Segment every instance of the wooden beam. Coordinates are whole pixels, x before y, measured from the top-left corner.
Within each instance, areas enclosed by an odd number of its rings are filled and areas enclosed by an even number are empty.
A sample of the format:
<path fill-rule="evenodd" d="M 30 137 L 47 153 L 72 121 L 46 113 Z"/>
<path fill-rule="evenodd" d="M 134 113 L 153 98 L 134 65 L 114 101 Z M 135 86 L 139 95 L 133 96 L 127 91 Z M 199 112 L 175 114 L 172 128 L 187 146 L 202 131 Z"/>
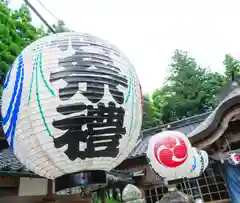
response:
<path fill-rule="evenodd" d="M 48 178 L 47 189 L 47 195 L 44 197 L 42 201 L 45 202 L 54 202 L 56 201 L 56 197 L 54 193 L 53 192 L 53 181 L 49 179 Z"/>

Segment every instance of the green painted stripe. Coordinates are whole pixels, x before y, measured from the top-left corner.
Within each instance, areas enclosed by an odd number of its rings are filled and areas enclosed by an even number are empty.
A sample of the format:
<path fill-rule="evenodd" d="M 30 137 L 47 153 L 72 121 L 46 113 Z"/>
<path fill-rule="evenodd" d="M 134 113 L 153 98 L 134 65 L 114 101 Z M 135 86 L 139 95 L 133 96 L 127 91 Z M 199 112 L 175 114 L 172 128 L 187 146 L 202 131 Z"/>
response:
<path fill-rule="evenodd" d="M 30 84 L 29 94 L 28 92 L 29 95 L 28 98 L 28 106 L 30 104 L 31 100 L 32 89 L 34 77 L 35 68 L 36 68 L 39 55 L 37 55 L 36 57 L 35 55 L 33 70 L 32 69 L 32 74 Z"/>
<path fill-rule="evenodd" d="M 135 100 L 134 102 L 135 97 L 135 93 L 134 89 L 135 85 L 135 81 L 134 80 L 132 86 L 131 84 L 132 94 L 132 117 L 130 127 L 130 133 L 131 135 L 134 124 L 134 117 L 133 119 L 134 112 Z M 131 74 L 133 75 L 132 71 Z"/>
<path fill-rule="evenodd" d="M 134 112 L 135 100 L 134 102 L 135 96 L 134 89 L 135 85 L 134 76 L 132 68 L 131 68 L 129 72 L 130 72 L 130 81 L 129 85 L 128 92 L 125 102 L 125 104 L 128 103 L 131 93 L 132 93 L 132 113 L 131 111 L 132 116 L 130 125 L 130 129 L 129 134 L 131 134 L 133 129 L 134 124 L 134 120 L 133 115 L 134 117 Z"/>
<path fill-rule="evenodd" d="M 132 77 L 132 73 L 130 69 L 129 73 L 130 71 L 130 81 L 127 95 L 126 99 L 124 103 L 126 104 L 128 101 L 130 97 L 131 91 L 132 82 L 133 78 Z"/>
<path fill-rule="evenodd" d="M 36 67 L 35 71 L 36 69 L 36 75 L 35 73 L 36 79 L 36 94 L 37 100 L 39 111 L 41 115 L 41 117 L 43 121 L 45 128 L 48 133 L 49 136 L 52 137 L 54 136 L 52 135 L 50 130 L 45 119 L 44 114 L 42 110 L 40 99 L 39 93 L 39 89 L 38 84 L 39 86 L 38 81 L 39 83 L 38 78 L 38 63 Z"/>
<path fill-rule="evenodd" d="M 41 77 L 46 87 L 52 95 L 52 96 L 56 96 L 54 92 L 48 84 L 43 73 L 42 64 L 42 52 L 40 55 L 40 69 Z"/>

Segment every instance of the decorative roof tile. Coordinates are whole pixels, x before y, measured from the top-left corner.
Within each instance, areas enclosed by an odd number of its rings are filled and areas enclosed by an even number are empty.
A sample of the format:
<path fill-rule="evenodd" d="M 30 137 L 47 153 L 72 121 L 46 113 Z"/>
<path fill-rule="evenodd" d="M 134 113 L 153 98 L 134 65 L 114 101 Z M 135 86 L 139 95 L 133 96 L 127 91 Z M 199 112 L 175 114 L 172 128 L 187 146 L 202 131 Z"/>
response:
<path fill-rule="evenodd" d="M 12 152 L 8 149 L 3 149 L 5 150 L 0 151 L 0 171 L 17 171 L 15 172 L 24 171 L 29 172 L 20 162 Z"/>

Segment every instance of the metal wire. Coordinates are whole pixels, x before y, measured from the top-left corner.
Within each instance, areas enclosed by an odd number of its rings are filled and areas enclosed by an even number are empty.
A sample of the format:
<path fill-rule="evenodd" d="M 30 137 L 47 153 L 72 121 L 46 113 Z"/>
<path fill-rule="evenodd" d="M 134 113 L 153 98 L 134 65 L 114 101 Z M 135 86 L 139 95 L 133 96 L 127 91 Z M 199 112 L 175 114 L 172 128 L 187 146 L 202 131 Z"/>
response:
<path fill-rule="evenodd" d="M 60 19 L 58 18 L 47 8 L 46 7 L 40 0 L 35 0 L 50 14 L 55 20 L 59 21 L 58 20 Z"/>
<path fill-rule="evenodd" d="M 61 21 L 61 19 L 60 19 L 49 10 L 40 0 L 35 0 L 50 14 L 56 21 Z M 64 27 L 65 31 L 67 31 L 66 27 L 65 29 Z"/>
<path fill-rule="evenodd" d="M 28 0 L 23 0 L 30 9 L 37 15 L 40 19 L 49 29 L 52 33 L 56 33 L 56 31 L 52 28 L 53 27 L 49 24 L 48 23 L 43 17 L 33 6 Z"/>

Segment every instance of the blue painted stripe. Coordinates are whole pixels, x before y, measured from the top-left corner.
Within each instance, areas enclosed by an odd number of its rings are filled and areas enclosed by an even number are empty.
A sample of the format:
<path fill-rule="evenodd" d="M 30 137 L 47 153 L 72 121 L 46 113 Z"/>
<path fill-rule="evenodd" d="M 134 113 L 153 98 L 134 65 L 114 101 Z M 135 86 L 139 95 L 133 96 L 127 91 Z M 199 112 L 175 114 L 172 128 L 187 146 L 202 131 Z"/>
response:
<path fill-rule="evenodd" d="M 197 165 L 195 156 L 193 156 L 194 162 L 192 167 L 192 171 L 194 171 L 196 169 L 196 165 Z"/>
<path fill-rule="evenodd" d="M 19 73 L 20 71 L 20 76 L 18 79 L 18 81 L 15 81 L 15 85 L 16 83 L 20 85 L 16 97 L 16 101 L 14 106 L 14 110 L 13 110 L 11 119 L 9 127 L 6 133 L 5 132 L 5 137 L 7 140 L 10 136 L 10 149 L 13 150 L 14 146 L 14 140 L 16 128 L 16 123 L 18 119 L 19 110 L 21 103 L 22 91 L 23 87 L 24 73 L 24 68 L 23 59 L 21 55 L 19 58 L 18 68 L 17 66 Z M 20 81 L 19 79 L 20 77 Z"/>
<path fill-rule="evenodd" d="M 9 70 L 6 78 L 4 84 L 3 89 L 4 87 L 4 89 L 8 87 L 9 82 L 11 74 L 13 67 L 13 65 L 12 65 Z"/>
<path fill-rule="evenodd" d="M 21 78 L 20 87 L 18 92 L 17 99 L 14 110 L 12 118 L 13 118 L 13 129 L 11 137 L 10 146 L 10 148 L 13 152 L 14 144 L 14 140 L 16 128 L 16 123 L 18 119 L 19 111 L 21 103 L 22 93 L 23 88 L 24 74 L 24 64 L 22 64 L 22 74 Z"/>
<path fill-rule="evenodd" d="M 16 97 L 19 84 L 20 80 L 19 81 L 21 74 L 21 69 L 20 65 L 21 66 L 23 62 L 22 56 L 21 54 L 18 58 L 18 67 L 15 79 L 14 89 L 13 92 L 9 105 L 7 112 L 5 116 L 3 116 L 3 125 L 7 125 L 5 124 L 9 121 L 13 106 L 15 98 Z"/>
<path fill-rule="evenodd" d="M 16 129 L 16 123 L 13 127 L 12 125 L 12 128 L 9 142 L 11 151 L 14 151 L 14 140 Z"/>
<path fill-rule="evenodd" d="M 14 91 L 16 92 L 14 96 L 12 96 L 13 102 L 9 104 L 11 105 L 10 109 L 9 107 L 8 110 L 14 108 L 12 112 L 11 110 L 5 117 L 8 116 L 8 118 L 6 122 L 7 123 L 10 118 L 11 118 L 9 126 L 6 133 L 5 134 L 5 138 L 7 139 L 10 135 L 12 131 L 13 124 L 12 120 L 13 122 L 14 111 L 16 107 L 17 99 L 15 102 L 15 99 L 18 93 L 19 95 L 19 92 L 17 92 L 20 80 L 19 80 L 22 74 L 22 63 L 18 63 L 17 69 L 17 73 L 16 76 L 20 76 L 16 78 L 14 86 Z M 20 55 L 18 59 L 19 60 L 21 60 L 22 56 Z M 13 93 L 14 95 L 14 92 Z M 13 106 L 14 104 L 14 107 Z"/>

